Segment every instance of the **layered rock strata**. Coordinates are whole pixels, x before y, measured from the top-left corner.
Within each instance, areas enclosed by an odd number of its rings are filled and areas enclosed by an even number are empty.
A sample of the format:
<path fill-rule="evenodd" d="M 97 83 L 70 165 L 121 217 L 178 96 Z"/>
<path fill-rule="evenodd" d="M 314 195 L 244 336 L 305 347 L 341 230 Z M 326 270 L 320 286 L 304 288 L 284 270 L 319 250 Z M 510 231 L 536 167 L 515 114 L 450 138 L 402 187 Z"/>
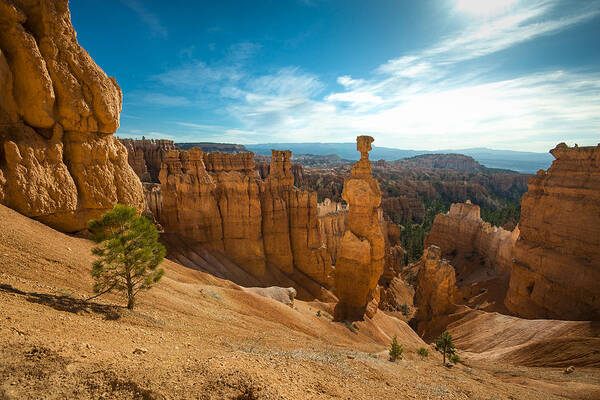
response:
<path fill-rule="evenodd" d="M 144 202 L 141 183 L 127 162 L 127 150 L 111 135 L 118 129 L 122 98 L 121 91 L 114 78 L 109 78 L 94 62 L 86 51 L 79 46 L 71 23 L 67 0 L 48 1 L 0 0 L 0 202 L 22 213 L 63 231 L 72 232 L 84 229 L 89 219 L 98 217 L 118 203 L 130 205 L 142 211 Z"/>
<path fill-rule="evenodd" d="M 140 140 L 130 139 L 120 139 L 121 143 L 127 148 L 128 154 L 128 162 L 140 179 L 144 182 L 158 182 L 158 177 L 162 164 L 171 150 L 177 150 L 172 140 L 153 139 L 149 140 L 145 139 Z"/>
<path fill-rule="evenodd" d="M 512 257 L 512 249 L 519 234 L 519 229 L 517 228 L 511 232 L 498 227 L 493 227 L 488 223 L 483 221 L 480 216 L 480 207 L 467 201 L 467 203 L 458 203 L 452 204 L 449 212 L 445 214 L 438 214 L 435 218 L 433 225 L 425 240 L 425 248 L 435 244 L 440 248 L 444 256 L 468 255 L 469 258 L 479 258 L 487 268 L 493 269 L 499 275 L 507 275 L 511 269 Z"/>
<path fill-rule="evenodd" d="M 327 286 L 332 283 L 332 270 L 330 257 L 322 243 L 318 228 L 316 194 L 296 189 L 290 161 L 290 152 L 273 150 L 269 176 L 264 181 L 258 178 L 255 170 L 253 153 L 203 153 L 201 149 L 194 148 L 188 151 L 171 151 L 164 162 L 159 175 L 163 202 L 160 221 L 166 232 L 178 233 L 226 254 L 235 262 L 257 277 L 265 276 L 267 266 L 273 266 L 288 274 L 299 271 L 320 284 Z"/>
<path fill-rule="evenodd" d="M 555 159 L 547 171 L 541 170 L 528 181 L 528 191 L 523 197 L 521 203 L 520 236 L 514 247 L 510 284 L 505 303 L 508 309 L 517 315 L 528 318 L 546 318 L 576 320 L 600 320 L 600 146 L 570 147 L 562 143 L 550 151 Z"/>
<path fill-rule="evenodd" d="M 368 156 L 374 138 L 367 136 L 358 136 L 357 141 L 357 149 L 361 154 L 361 159 L 355 163 L 351 170 L 351 176 L 344 181 L 344 187 L 342 196 L 349 206 L 346 228 L 344 235 L 341 241 L 336 263 L 335 280 L 336 291 L 339 301 L 335 309 L 335 316 L 336 320 L 360 319 L 366 316 L 373 316 L 376 311 L 379 298 L 377 284 L 383 271 L 385 251 L 385 240 L 379 222 L 379 207 L 381 203 L 381 193 L 378 182 L 371 175 L 371 166 Z"/>
<path fill-rule="evenodd" d="M 423 255 L 414 268 L 418 271 L 416 279 L 416 289 L 414 299 L 414 303 L 417 308 L 416 317 L 418 331 L 421 335 L 425 334 L 430 322 L 437 316 L 445 315 L 452 311 L 454 307 L 456 289 L 455 287 L 456 281 L 455 270 L 446 260 L 442 258 L 442 251 L 438 246 L 431 245 L 425 250 Z"/>
<path fill-rule="evenodd" d="M 337 256 L 345 229 L 346 221 L 348 213 L 348 207 L 338 202 L 332 202 L 327 197 L 322 203 L 318 203 L 318 226 L 321 239 L 327 249 L 333 265 L 335 265 L 337 261 Z"/>

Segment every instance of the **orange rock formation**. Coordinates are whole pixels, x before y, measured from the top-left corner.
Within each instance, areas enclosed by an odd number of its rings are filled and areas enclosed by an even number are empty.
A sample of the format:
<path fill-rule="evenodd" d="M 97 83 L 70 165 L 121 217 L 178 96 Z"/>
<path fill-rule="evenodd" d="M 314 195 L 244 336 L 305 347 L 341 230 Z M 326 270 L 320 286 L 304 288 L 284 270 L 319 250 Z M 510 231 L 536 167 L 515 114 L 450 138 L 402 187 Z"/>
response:
<path fill-rule="evenodd" d="M 190 239 L 206 244 L 211 248 L 226 253 L 234 262 L 247 269 L 253 276 L 260 277 L 265 274 L 267 264 L 276 267 L 285 273 L 292 274 L 298 271 L 322 285 L 329 286 L 332 282 L 331 259 L 319 235 L 316 194 L 299 190 L 293 186 L 294 178 L 291 168 L 290 152 L 273 150 L 269 176 L 264 181 L 258 178 L 254 168 L 253 153 L 203 153 L 201 149 L 194 148 L 188 151 L 171 151 L 163 164 L 159 176 L 163 201 L 160 221 L 167 232 L 178 233 Z"/>
<path fill-rule="evenodd" d="M 385 240 L 379 223 L 378 212 L 381 201 L 381 193 L 378 182 L 371 175 L 371 167 L 368 155 L 374 138 L 367 136 L 358 136 L 357 141 L 357 149 L 361 154 L 361 159 L 352 166 L 351 176 L 344 181 L 343 198 L 349 205 L 349 210 L 345 232 L 341 242 L 336 265 L 335 279 L 336 291 L 339 301 L 335 309 L 335 319 L 342 320 L 363 318 L 364 315 L 371 316 L 376 312 L 379 299 L 379 293 L 377 289 L 377 283 L 383 271 L 385 251 Z"/>
<path fill-rule="evenodd" d="M 547 318 L 577 320 L 600 320 L 600 146 L 570 148 L 562 142 L 549 152 L 556 158 L 548 171 L 541 170 L 528 181 L 528 191 L 521 200 L 520 237 L 515 246 L 509 290 L 505 302 L 506 306 L 517 315 L 529 318 Z"/>
<path fill-rule="evenodd" d="M 498 227 L 493 227 L 488 223 L 483 221 L 480 216 L 480 207 L 467 202 L 452 204 L 449 212 L 445 214 L 438 214 L 435 219 L 431 230 L 425 240 L 425 247 L 435 245 L 441 248 L 442 254 L 446 256 L 450 255 L 454 256 L 460 253 L 479 256 L 485 266 L 494 270 L 498 275 L 505 275 L 509 273 L 512 261 L 512 249 L 519 234 L 518 228 L 511 232 Z"/>
<path fill-rule="evenodd" d="M 121 143 L 128 149 L 128 161 L 131 166 L 140 179 L 145 182 L 158 182 L 158 176 L 162 163 L 166 158 L 170 150 L 175 150 L 176 148 L 173 141 L 169 140 L 150 140 L 144 139 L 140 140 L 128 139 L 120 139 Z"/>
<path fill-rule="evenodd" d="M 96 65 L 87 52 L 79 46 L 71 23 L 67 0 L 40 2 L 17 0 L 10 1 L 2 0 L 0 4 L 0 202 L 26 215 L 37 219 L 57 229 L 70 232 L 85 229 L 87 221 L 112 208 L 115 203 L 129 204 L 143 211 L 143 197 L 141 183 L 128 164 L 126 150 L 112 135 L 118 127 L 122 96 L 119 86 Z"/>
<path fill-rule="evenodd" d="M 348 211 L 348 207 L 347 206 L 337 202 L 332 202 L 330 199 L 326 198 L 323 202 L 318 204 L 318 223 L 320 235 L 326 247 L 332 262 L 335 265 L 337 261 L 337 256 L 342 238 L 344 233 Z"/>
<path fill-rule="evenodd" d="M 455 271 L 453 267 L 445 260 L 441 258 L 442 252 L 438 246 L 431 245 L 424 252 L 423 256 L 417 263 L 416 269 L 418 268 L 416 289 L 414 298 L 417 311 L 415 317 L 418 323 L 418 332 L 422 335 L 426 334 L 427 327 L 434 317 L 447 314 L 454 308 L 455 286 L 456 282 Z"/>

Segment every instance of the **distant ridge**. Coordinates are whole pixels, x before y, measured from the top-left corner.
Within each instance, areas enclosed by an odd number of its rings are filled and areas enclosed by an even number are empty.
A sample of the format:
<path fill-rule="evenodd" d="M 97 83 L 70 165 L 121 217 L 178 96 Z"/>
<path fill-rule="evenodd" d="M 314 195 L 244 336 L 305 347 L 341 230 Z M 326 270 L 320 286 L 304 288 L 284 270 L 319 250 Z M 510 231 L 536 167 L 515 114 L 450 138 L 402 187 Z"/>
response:
<path fill-rule="evenodd" d="M 497 150 L 485 148 L 458 149 L 429 151 L 425 150 L 408 150 L 385 147 L 374 146 L 370 154 L 372 160 L 380 160 L 393 161 L 425 154 L 461 154 L 469 156 L 488 168 L 508 169 L 522 173 L 534 174 L 541 169 L 547 169 L 551 165 L 553 158 L 549 153 L 524 152 L 507 150 Z M 330 155 L 336 154 L 343 159 L 352 160 L 357 160 L 356 143 L 266 143 L 264 144 L 248 144 L 244 146 L 249 150 L 259 154 L 270 155 L 273 148 L 290 150 L 296 154 Z"/>

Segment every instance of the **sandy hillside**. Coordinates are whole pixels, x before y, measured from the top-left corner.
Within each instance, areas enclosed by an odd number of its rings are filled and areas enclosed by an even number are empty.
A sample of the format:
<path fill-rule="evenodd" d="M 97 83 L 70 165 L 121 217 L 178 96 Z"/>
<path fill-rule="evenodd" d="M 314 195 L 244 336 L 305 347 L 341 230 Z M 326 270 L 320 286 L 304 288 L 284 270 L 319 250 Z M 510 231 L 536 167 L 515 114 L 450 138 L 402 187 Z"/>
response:
<path fill-rule="evenodd" d="M 471 359 L 450 369 L 441 365 L 440 357 L 430 348 L 430 358 L 422 362 L 415 354 L 415 348 L 427 345 L 404 323 L 379 311 L 373 320 L 348 325 L 331 322 L 329 304 L 296 301 L 293 307 L 241 290 L 237 285 L 168 261 L 163 264 L 167 275 L 156 288 L 142 295 L 134 312 L 123 309 L 123 298 L 111 295 L 86 303 L 81 300 L 91 295 L 91 242 L 62 234 L 0 205 L 0 399 L 139 399 L 195 398 L 206 399 L 370 399 L 374 398 L 455 399 L 600 399 L 600 376 L 597 369 L 577 368 L 573 374 L 565 375 L 562 368 L 531 368 Z M 386 350 L 394 334 L 405 347 L 406 360 L 395 363 L 387 361 Z"/>

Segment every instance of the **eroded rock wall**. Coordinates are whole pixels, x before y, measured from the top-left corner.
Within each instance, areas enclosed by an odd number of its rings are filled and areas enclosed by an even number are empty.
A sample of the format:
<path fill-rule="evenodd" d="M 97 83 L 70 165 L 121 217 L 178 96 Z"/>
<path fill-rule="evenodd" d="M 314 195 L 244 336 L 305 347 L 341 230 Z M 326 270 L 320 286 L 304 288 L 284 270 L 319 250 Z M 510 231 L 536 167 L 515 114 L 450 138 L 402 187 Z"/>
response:
<path fill-rule="evenodd" d="M 162 167 L 160 176 L 163 205 L 160 221 L 166 232 L 178 233 L 190 239 L 207 244 L 213 249 L 225 252 L 233 261 L 247 269 L 253 275 L 259 277 L 264 275 L 268 264 L 290 275 L 298 271 L 322 285 L 328 286 L 332 284 L 332 274 L 331 259 L 319 235 L 316 194 L 294 188 L 294 176 L 291 170 L 290 151 L 273 151 L 269 176 L 264 180 L 259 178 L 255 169 L 253 153 L 203 153 L 201 149 L 195 148 L 188 151 L 171 151 Z"/>
<path fill-rule="evenodd" d="M 332 264 L 336 264 L 337 260 L 337 256 L 340 246 L 341 240 L 345 231 L 346 220 L 348 213 L 348 207 L 338 202 L 333 202 L 327 198 L 322 202 L 318 204 L 317 216 L 318 218 L 318 227 L 321 239 L 325 245 L 331 259 Z"/>
<path fill-rule="evenodd" d="M 89 219 L 98 217 L 117 203 L 128 204 L 142 211 L 144 201 L 141 183 L 127 162 L 127 150 L 111 135 L 118 129 L 122 98 L 120 87 L 97 66 L 86 51 L 79 46 L 71 23 L 67 0 L 47 1 L 0 0 L 0 202 L 22 213 L 63 231 L 72 232 L 84 229 Z"/>
<path fill-rule="evenodd" d="M 120 142 L 128 149 L 128 162 L 140 179 L 144 182 L 152 182 L 157 183 L 162 163 L 164 162 L 170 150 L 177 150 L 172 140 L 153 139 L 149 140 L 145 139 L 140 140 L 130 139 L 120 139 Z"/>
<path fill-rule="evenodd" d="M 379 298 L 377 284 L 383 271 L 385 251 L 385 240 L 379 221 L 379 207 L 381 203 L 381 193 L 378 182 L 371 175 L 371 166 L 368 156 L 374 138 L 367 136 L 358 136 L 357 141 L 357 149 L 361 154 L 361 159 L 355 163 L 351 170 L 351 176 L 344 181 L 344 187 L 342 196 L 349 206 L 346 228 L 341 241 L 336 263 L 335 280 L 336 291 L 339 301 L 335 309 L 335 318 L 339 320 L 358 319 L 368 316 L 373 316 L 377 309 Z"/>
<path fill-rule="evenodd" d="M 414 268 L 418 271 L 416 279 L 416 287 L 414 300 L 417 310 L 415 317 L 418 327 L 419 334 L 423 335 L 434 318 L 434 317 L 448 314 L 454 308 L 456 289 L 455 285 L 456 281 L 455 271 L 452 265 L 446 260 L 442 258 L 442 251 L 438 246 L 431 245 L 425 250 L 423 255 Z"/>
<path fill-rule="evenodd" d="M 506 275 L 510 272 L 512 261 L 512 249 L 519 234 L 518 228 L 511 232 L 498 227 L 493 227 L 481 219 L 479 206 L 468 203 L 452 203 L 449 213 L 443 214 L 437 214 L 432 227 L 425 240 L 425 249 L 434 244 L 440 248 L 444 256 L 468 255 L 469 258 L 479 257 L 488 268 L 492 268 L 498 275 Z"/>
<path fill-rule="evenodd" d="M 541 170 L 528 181 L 528 191 L 523 197 L 521 203 L 520 236 L 514 247 L 510 284 L 505 303 L 509 310 L 520 316 L 528 318 L 546 318 L 576 320 L 600 320 L 600 145 L 587 147 L 569 147 L 562 143 L 549 152 L 556 158 L 548 171 Z"/>

